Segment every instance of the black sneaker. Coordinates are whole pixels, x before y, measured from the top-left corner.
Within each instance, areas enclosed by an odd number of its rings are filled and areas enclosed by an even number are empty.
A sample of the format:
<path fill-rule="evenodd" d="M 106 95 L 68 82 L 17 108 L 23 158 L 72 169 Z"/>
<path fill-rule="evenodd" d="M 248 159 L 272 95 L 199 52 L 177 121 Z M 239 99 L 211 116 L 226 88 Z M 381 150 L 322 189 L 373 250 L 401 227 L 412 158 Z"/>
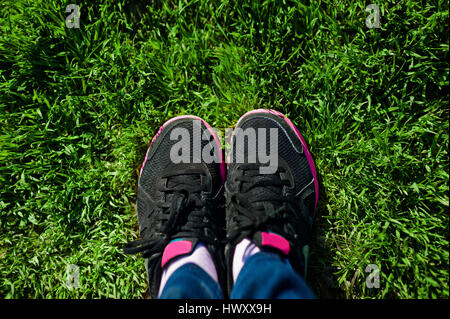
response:
<path fill-rule="evenodd" d="M 129 243 L 124 246 L 124 252 L 131 255 L 142 251 L 148 276 L 150 297 L 157 298 L 163 266 L 173 258 L 191 253 L 199 241 L 206 245 L 215 263 L 220 282 L 223 282 L 223 270 L 224 265 L 222 256 L 224 231 L 225 227 L 223 211 L 218 206 L 223 204 L 223 185 L 225 178 L 225 165 L 222 159 L 221 145 L 216 135 L 206 122 L 196 116 L 181 116 L 170 120 L 163 125 L 153 139 L 149 147 L 142 166 L 138 183 L 137 212 L 141 239 Z M 203 158 L 205 154 L 210 156 L 206 162 Z M 196 149 L 195 145 L 200 146 L 203 153 Z M 185 153 L 179 153 L 181 148 Z"/>
<path fill-rule="evenodd" d="M 293 123 L 278 111 L 259 109 L 246 113 L 237 123 L 230 142 L 231 146 L 228 162 L 227 180 L 225 185 L 227 242 L 225 253 L 228 271 L 228 289 L 230 293 L 233 284 L 232 267 L 235 247 L 244 237 L 252 240 L 258 247 L 270 250 L 288 258 L 294 269 L 302 276 L 306 276 L 310 231 L 318 200 L 318 184 L 314 162 L 303 137 Z M 260 155 L 267 155 L 276 160 L 276 166 L 269 169 L 268 161 Z M 269 155 L 270 145 L 271 128 L 276 148 Z"/>

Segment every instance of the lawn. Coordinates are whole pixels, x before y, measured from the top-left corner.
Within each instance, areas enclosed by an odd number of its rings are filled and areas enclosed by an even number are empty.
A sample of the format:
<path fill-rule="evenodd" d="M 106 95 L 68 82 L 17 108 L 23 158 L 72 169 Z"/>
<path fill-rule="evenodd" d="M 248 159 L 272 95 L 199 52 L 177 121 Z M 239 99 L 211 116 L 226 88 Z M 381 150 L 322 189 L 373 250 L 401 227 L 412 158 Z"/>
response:
<path fill-rule="evenodd" d="M 449 264 L 449 1 L 379 1 L 379 29 L 366 26 L 366 1 L 291 1 L 285 0 L 245 1 L 70 0 L 80 7 L 79 28 L 66 28 L 66 6 L 71 2 L 56 0 L 3 0 L 0 5 L 0 298 L 143 298 L 148 287 L 142 258 L 123 255 L 121 245 L 139 236 L 135 208 L 138 173 L 149 142 L 161 124 L 175 115 L 195 114 L 219 129 L 231 128 L 241 115 L 254 108 L 273 108 L 286 114 L 304 134 L 316 162 L 321 190 L 307 280 L 319 298 L 449 298 Z M 379 288 L 367 286 L 367 266 L 374 265 L 379 269 Z M 70 264 L 78 266 L 79 286 L 68 286 Z"/>

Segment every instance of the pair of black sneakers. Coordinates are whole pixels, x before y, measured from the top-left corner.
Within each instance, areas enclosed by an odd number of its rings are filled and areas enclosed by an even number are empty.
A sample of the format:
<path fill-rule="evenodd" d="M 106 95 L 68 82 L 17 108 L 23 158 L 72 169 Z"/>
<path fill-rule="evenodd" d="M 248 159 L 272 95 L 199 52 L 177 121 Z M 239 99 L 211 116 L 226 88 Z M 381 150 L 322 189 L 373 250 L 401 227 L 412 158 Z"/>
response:
<path fill-rule="evenodd" d="M 314 163 L 303 137 L 293 123 L 278 111 L 261 109 L 248 112 L 239 119 L 231 137 L 229 157 L 225 164 L 220 141 L 212 128 L 203 120 L 194 116 L 181 116 L 171 119 L 162 126 L 151 142 L 141 169 L 138 185 L 137 210 L 141 239 L 125 244 L 124 251 L 130 254 L 142 252 L 147 269 L 151 298 L 157 297 L 163 267 L 172 259 L 192 252 L 198 242 L 202 242 L 209 250 L 216 266 L 220 284 L 229 293 L 233 285 L 232 264 L 235 247 L 242 239 L 247 238 L 254 242 L 258 247 L 276 252 L 288 259 L 295 270 L 302 275 L 306 274 L 310 232 L 318 200 L 318 185 Z"/>

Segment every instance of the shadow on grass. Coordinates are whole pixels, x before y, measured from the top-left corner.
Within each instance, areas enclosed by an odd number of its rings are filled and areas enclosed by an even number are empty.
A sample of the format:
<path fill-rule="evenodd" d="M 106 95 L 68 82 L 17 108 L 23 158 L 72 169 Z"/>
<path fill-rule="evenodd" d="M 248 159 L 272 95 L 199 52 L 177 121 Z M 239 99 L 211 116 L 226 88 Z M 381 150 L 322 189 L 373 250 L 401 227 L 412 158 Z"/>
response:
<path fill-rule="evenodd" d="M 337 270 L 331 265 L 336 254 L 336 249 L 333 249 L 326 241 L 326 235 L 332 228 L 330 221 L 325 219 L 327 212 L 326 206 L 328 202 L 328 197 L 327 190 L 323 185 L 320 172 L 317 172 L 319 183 L 319 200 L 315 219 L 313 225 L 311 240 L 311 251 L 310 255 L 307 278 L 308 283 L 315 293 L 318 298 L 323 299 L 330 299 L 345 298 L 345 294 L 339 286 L 338 279 L 334 272 Z"/>

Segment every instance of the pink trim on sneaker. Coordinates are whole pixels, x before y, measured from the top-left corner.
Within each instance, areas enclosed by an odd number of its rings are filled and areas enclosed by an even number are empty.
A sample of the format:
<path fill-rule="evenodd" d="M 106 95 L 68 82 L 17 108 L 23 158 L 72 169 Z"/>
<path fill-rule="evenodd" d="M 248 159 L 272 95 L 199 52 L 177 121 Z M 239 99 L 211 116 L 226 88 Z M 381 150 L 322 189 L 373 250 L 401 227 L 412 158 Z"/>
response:
<path fill-rule="evenodd" d="M 284 253 L 286 255 L 288 255 L 290 250 L 290 245 L 288 241 L 283 237 L 274 233 L 262 232 L 261 233 L 262 240 L 261 244 L 264 246 L 269 246 L 277 249 Z"/>
<path fill-rule="evenodd" d="M 165 267 L 163 266 L 170 260 L 177 256 L 185 254 L 191 252 L 192 246 L 192 242 L 187 240 L 181 240 L 177 241 L 174 241 L 169 243 L 165 248 L 163 254 L 161 263 L 161 267 Z"/>
<path fill-rule="evenodd" d="M 193 250 L 191 254 L 189 254 L 177 257 L 171 260 L 165 266 L 162 270 L 160 286 L 158 296 L 159 297 L 162 293 L 167 282 L 171 276 L 176 270 L 185 265 L 189 263 L 195 264 L 206 272 L 214 281 L 218 282 L 218 276 L 215 264 L 210 253 L 207 248 L 203 243 L 199 242 Z"/>
<path fill-rule="evenodd" d="M 299 138 L 303 147 L 305 154 L 313 176 L 314 181 L 315 193 L 315 198 L 314 217 L 316 212 L 319 196 L 319 188 L 317 176 L 316 169 L 313 158 L 309 150 L 305 140 L 303 136 L 302 136 L 300 132 L 290 119 L 286 117 L 283 113 L 274 110 L 268 109 L 258 109 L 247 112 L 243 115 L 238 121 L 235 126 L 236 128 L 239 124 L 242 119 L 248 115 L 256 113 L 267 113 L 276 115 L 284 119 L 287 123 L 294 131 Z M 229 163 L 230 159 L 228 158 L 227 162 Z M 234 131 L 231 138 L 232 141 Z"/>
<path fill-rule="evenodd" d="M 225 183 L 226 177 L 226 169 L 225 164 L 223 158 L 221 143 L 213 130 L 209 124 L 201 118 L 196 116 L 190 115 L 181 115 L 183 116 L 178 116 L 171 119 L 167 121 L 160 127 L 158 131 L 152 139 L 148 148 L 143 162 L 140 171 L 139 175 L 141 175 L 149 153 L 150 148 L 158 136 L 162 131 L 165 127 L 174 121 L 179 119 L 190 118 L 194 120 L 200 120 L 206 127 L 212 136 L 218 147 L 220 167 L 220 172 L 222 180 L 222 183 Z"/>

